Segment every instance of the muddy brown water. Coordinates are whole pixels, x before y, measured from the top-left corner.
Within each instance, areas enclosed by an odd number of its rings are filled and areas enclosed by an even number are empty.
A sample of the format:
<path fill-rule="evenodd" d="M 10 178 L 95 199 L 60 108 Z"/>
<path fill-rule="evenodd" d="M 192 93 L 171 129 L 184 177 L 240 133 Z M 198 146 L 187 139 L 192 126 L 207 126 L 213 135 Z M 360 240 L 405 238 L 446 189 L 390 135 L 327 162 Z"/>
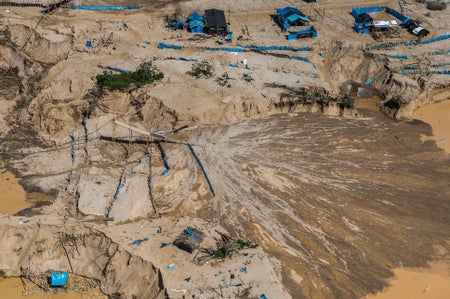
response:
<path fill-rule="evenodd" d="M 4 170 L 0 169 L 0 211 L 9 214 L 14 214 L 20 211 L 33 206 L 33 202 L 27 201 L 26 193 L 22 187 L 19 183 L 20 179 L 16 178 L 11 172 Z"/>
<path fill-rule="evenodd" d="M 34 299 L 76 299 L 80 298 L 89 299 L 104 299 L 109 298 L 100 292 L 102 291 L 97 288 L 92 289 L 88 291 L 81 291 L 77 292 L 72 290 L 68 290 L 67 292 L 58 294 L 43 294 L 29 295 L 23 296 L 23 287 L 22 282 L 20 278 L 0 278 L 0 298 L 17 299 L 21 298 Z M 70 284 L 70 277 L 69 282 Z"/>
<path fill-rule="evenodd" d="M 414 112 L 414 118 L 415 118 L 430 124 L 432 126 L 433 138 L 436 142 L 436 144 L 450 154 L 450 100 L 426 106 L 420 108 Z"/>
<path fill-rule="evenodd" d="M 431 135 L 431 127 L 423 122 L 401 123 L 392 121 L 379 113 L 372 113 L 373 117 L 354 119 L 333 118 L 315 114 L 304 114 L 276 116 L 261 120 L 252 120 L 202 131 L 194 140 L 205 145 L 199 152 L 217 194 L 202 212 L 202 216 L 217 219 L 228 229 L 238 235 L 250 236 L 265 248 L 267 252 L 282 261 L 283 281 L 294 298 L 359 298 L 378 292 L 388 285 L 388 279 L 394 275 L 394 269 L 402 264 L 406 267 L 425 267 L 435 256 L 434 244 L 450 249 L 445 240 L 450 239 L 450 164 L 447 155 L 432 143 L 420 141 L 420 135 Z"/>

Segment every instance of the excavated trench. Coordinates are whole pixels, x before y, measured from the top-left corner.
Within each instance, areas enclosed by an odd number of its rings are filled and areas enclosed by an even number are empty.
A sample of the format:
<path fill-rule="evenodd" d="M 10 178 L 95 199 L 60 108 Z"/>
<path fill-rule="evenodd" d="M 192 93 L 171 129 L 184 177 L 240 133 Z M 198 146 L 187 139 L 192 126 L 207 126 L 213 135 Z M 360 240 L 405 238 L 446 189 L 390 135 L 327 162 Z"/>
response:
<path fill-rule="evenodd" d="M 102 292 L 112 298 L 165 298 L 165 292 L 161 274 L 151 263 L 125 250 L 102 233 L 96 230 L 67 220 L 62 227 L 62 220 L 54 218 L 48 221 L 44 219 L 38 221 L 32 220 L 21 225 L 12 224 L 8 219 L 2 217 L 0 244 L 1 251 L 0 264 L 1 273 L 3 277 L 19 276 L 25 273 L 31 277 L 43 273 L 48 270 L 67 271 L 76 275 L 89 278 L 97 282 Z M 14 219 L 19 221 L 19 217 Z"/>

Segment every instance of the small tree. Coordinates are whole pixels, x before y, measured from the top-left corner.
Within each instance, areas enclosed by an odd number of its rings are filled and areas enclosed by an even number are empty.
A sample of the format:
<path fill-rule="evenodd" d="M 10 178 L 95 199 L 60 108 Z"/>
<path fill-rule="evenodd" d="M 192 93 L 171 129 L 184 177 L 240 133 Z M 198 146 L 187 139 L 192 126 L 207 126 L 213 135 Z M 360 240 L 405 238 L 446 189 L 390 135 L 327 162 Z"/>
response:
<path fill-rule="evenodd" d="M 110 71 L 109 72 L 105 71 L 103 73 L 96 76 L 97 83 L 100 87 L 104 87 L 113 90 L 127 90 L 133 88 L 138 88 L 145 84 L 151 83 L 155 81 L 160 80 L 164 77 L 164 74 L 155 66 L 150 61 L 142 63 L 135 72 L 125 72 L 117 74 Z"/>
<path fill-rule="evenodd" d="M 209 78 L 213 76 L 214 72 L 214 67 L 209 62 L 205 61 L 200 61 L 202 62 L 195 62 L 192 66 L 190 74 L 191 75 L 197 78 L 206 77 L 204 78 Z"/>

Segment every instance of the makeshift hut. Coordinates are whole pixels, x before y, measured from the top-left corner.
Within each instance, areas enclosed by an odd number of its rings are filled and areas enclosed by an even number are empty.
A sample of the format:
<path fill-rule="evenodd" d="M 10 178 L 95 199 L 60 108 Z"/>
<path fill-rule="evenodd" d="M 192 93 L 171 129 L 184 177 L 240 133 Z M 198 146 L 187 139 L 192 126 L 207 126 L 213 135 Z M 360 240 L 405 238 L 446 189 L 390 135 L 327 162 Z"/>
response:
<path fill-rule="evenodd" d="M 213 9 L 207 9 L 209 10 L 205 10 L 205 33 L 209 34 L 213 34 L 226 35 L 228 30 L 227 29 L 227 24 L 224 11 L 223 10 Z"/>
<path fill-rule="evenodd" d="M 190 253 L 191 253 L 195 252 L 193 251 L 198 248 L 203 239 L 203 234 L 204 233 L 196 229 L 189 227 L 183 231 L 175 240 L 172 245 L 174 245 L 181 249 Z"/>
<path fill-rule="evenodd" d="M 277 21 L 284 31 L 285 30 L 292 26 L 301 26 L 305 24 L 306 23 L 310 22 L 309 18 L 304 15 L 299 9 L 292 7 L 288 7 L 290 6 L 279 9 L 276 10 L 277 14 Z"/>

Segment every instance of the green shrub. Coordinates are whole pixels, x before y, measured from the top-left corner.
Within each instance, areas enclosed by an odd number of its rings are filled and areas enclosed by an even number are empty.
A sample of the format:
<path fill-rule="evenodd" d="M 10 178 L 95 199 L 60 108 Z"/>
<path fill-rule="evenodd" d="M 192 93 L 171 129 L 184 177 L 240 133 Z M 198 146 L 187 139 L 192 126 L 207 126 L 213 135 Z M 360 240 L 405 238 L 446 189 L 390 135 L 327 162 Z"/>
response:
<path fill-rule="evenodd" d="M 117 74 L 110 71 L 109 72 L 105 71 L 103 73 L 96 76 L 97 84 L 102 87 L 108 88 L 110 90 L 128 90 L 134 88 L 138 88 L 146 84 L 162 79 L 164 75 L 158 68 L 149 61 L 141 64 L 135 72 L 121 73 Z"/>
<path fill-rule="evenodd" d="M 214 73 L 214 67 L 209 62 L 205 61 L 200 61 L 202 62 L 195 62 L 192 66 L 191 70 L 189 74 L 197 78 L 205 77 L 208 78 L 212 77 Z"/>

